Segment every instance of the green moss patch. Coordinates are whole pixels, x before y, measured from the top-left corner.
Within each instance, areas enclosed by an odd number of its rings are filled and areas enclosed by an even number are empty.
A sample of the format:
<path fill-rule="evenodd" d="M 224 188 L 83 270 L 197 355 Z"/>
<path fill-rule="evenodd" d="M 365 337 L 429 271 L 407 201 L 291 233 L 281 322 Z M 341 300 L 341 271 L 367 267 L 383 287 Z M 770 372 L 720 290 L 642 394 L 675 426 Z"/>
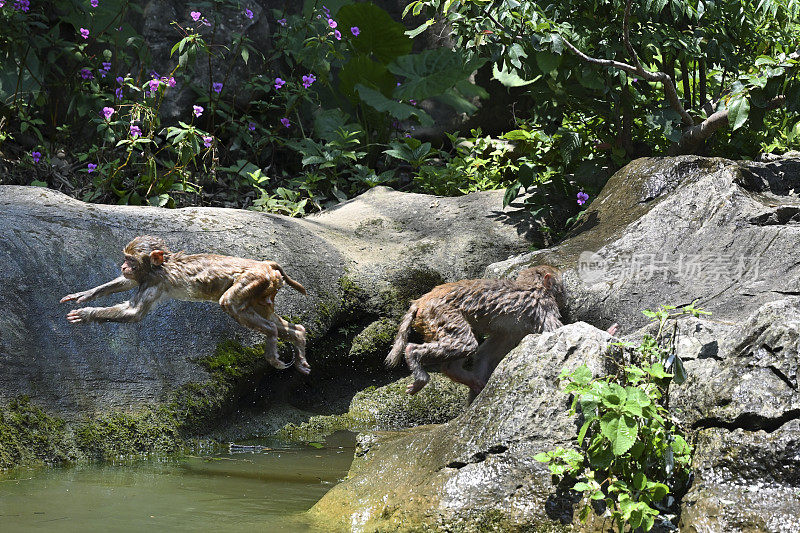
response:
<path fill-rule="evenodd" d="M 38 407 L 30 403 L 26 396 L 11 401 L 4 407 L 0 407 L 0 468 L 5 469 L 20 464 L 58 464 L 74 460 L 77 455 L 74 442 L 63 420 L 48 415 Z"/>
<path fill-rule="evenodd" d="M 163 404 L 146 406 L 131 412 L 114 412 L 100 415 L 71 425 L 56 417 L 51 416 L 25 398 L 14 400 L 4 409 L 0 407 L 0 468 L 31 464 L 57 464 L 82 459 L 111 460 L 154 453 L 165 454 L 181 451 L 190 437 L 207 433 L 228 413 L 234 408 L 243 390 L 251 389 L 255 383 L 268 370 L 262 347 L 244 347 L 234 342 L 222 342 L 213 354 L 195 361 L 209 373 L 208 381 L 201 383 L 189 383 L 178 388 Z"/>
<path fill-rule="evenodd" d="M 454 418 L 464 410 L 468 392 L 468 388 L 457 384 L 438 374 L 432 374 L 430 383 L 416 395 L 410 396 L 404 392 L 411 380 L 410 376 L 380 388 L 370 387 L 354 395 L 347 413 L 336 415 L 315 416 L 300 425 L 288 424 L 277 435 L 283 439 L 298 441 L 318 441 L 339 430 L 361 431 L 366 430 L 390 430 L 401 429 L 419 425 L 443 423 Z"/>

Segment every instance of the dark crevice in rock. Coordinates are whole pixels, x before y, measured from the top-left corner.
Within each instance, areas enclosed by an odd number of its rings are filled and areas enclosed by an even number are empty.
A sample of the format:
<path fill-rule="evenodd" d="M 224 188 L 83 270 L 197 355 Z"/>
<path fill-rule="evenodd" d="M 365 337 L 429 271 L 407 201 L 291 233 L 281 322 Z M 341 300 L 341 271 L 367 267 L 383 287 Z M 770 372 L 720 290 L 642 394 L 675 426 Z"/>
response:
<path fill-rule="evenodd" d="M 797 389 L 796 385 L 778 368 L 772 365 L 766 367 L 770 370 L 780 379 L 791 389 Z"/>
<path fill-rule="evenodd" d="M 764 213 L 750 218 L 749 223 L 758 226 L 785 225 L 796 223 L 800 223 L 800 207 L 796 206 L 780 206 Z"/>
<path fill-rule="evenodd" d="M 712 417 L 701 419 L 693 424 L 693 429 L 722 428 L 731 431 L 738 429 L 749 431 L 757 431 L 762 430 L 770 433 L 779 429 L 785 424 L 796 419 L 800 419 L 800 409 L 792 409 L 787 411 L 781 416 L 774 418 L 770 418 L 751 413 L 744 413 L 738 416 L 732 421 L 726 421 L 716 417 Z"/>
<path fill-rule="evenodd" d="M 501 444 L 490 446 L 487 451 L 481 451 L 474 453 L 466 463 L 461 461 L 453 461 L 447 464 L 446 467 L 458 469 L 462 468 L 468 464 L 473 464 L 483 462 L 490 455 L 503 453 L 508 451 L 508 447 Z"/>
<path fill-rule="evenodd" d="M 789 291 L 777 290 L 773 290 L 770 292 L 787 296 L 796 296 L 800 295 L 800 291 Z"/>

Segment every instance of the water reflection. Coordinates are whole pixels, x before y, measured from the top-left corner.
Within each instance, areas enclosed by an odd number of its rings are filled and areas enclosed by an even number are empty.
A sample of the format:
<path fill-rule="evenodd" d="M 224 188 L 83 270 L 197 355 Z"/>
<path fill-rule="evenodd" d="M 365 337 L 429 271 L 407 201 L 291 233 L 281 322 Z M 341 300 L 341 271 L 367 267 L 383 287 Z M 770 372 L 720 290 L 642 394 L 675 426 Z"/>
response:
<path fill-rule="evenodd" d="M 304 513 L 346 474 L 353 457 L 353 436 L 337 435 L 320 448 L 263 442 L 253 442 L 205 457 L 186 457 L 178 459 L 154 459 L 122 465 L 89 465 L 70 468 L 29 470 L 21 469 L 0 475 L 0 530 L 4 533 L 38 531 L 203 531 L 250 532 L 254 531 L 287 532 L 317 532 L 304 519 Z"/>

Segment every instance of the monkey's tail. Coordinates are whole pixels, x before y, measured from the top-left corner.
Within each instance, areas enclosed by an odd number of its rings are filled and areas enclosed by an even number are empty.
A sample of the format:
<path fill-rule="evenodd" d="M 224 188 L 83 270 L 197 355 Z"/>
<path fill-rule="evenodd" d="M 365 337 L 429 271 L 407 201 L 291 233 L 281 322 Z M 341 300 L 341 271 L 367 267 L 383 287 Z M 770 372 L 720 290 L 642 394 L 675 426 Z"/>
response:
<path fill-rule="evenodd" d="M 284 271 L 282 267 L 278 264 L 274 263 L 274 267 L 280 272 L 285 282 L 296 290 L 302 294 L 307 294 L 307 291 L 303 285 L 289 277 Z"/>
<path fill-rule="evenodd" d="M 404 358 L 404 353 L 408 340 L 410 330 L 417 311 L 417 307 L 416 302 L 412 302 L 410 309 L 404 316 L 399 326 L 398 333 L 393 346 L 390 352 L 385 359 L 385 364 L 390 368 L 398 365 Z"/>

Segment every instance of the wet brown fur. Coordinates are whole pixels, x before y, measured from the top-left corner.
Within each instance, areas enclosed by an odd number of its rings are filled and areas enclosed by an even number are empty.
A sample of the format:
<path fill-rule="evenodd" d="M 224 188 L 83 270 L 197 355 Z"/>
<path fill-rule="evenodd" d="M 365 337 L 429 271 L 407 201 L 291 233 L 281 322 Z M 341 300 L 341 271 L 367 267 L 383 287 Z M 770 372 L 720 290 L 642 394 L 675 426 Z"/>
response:
<path fill-rule="evenodd" d="M 427 384 L 429 377 L 422 364 L 442 363 L 442 372 L 455 381 L 470 386 L 472 398 L 483 389 L 490 374 L 499 361 L 528 334 L 554 330 L 562 325 L 560 309 L 564 301 L 564 291 L 560 271 L 550 266 L 542 265 L 521 271 L 516 280 L 485 279 L 465 280 L 439 285 L 412 303 L 409 310 L 403 318 L 393 347 L 386 359 L 387 366 L 395 366 L 405 358 L 415 380 L 407 389 L 408 394 L 414 394 Z M 423 343 L 408 342 L 411 329 L 421 335 Z M 473 370 L 466 370 L 463 366 L 469 357 L 474 357 Z"/>

